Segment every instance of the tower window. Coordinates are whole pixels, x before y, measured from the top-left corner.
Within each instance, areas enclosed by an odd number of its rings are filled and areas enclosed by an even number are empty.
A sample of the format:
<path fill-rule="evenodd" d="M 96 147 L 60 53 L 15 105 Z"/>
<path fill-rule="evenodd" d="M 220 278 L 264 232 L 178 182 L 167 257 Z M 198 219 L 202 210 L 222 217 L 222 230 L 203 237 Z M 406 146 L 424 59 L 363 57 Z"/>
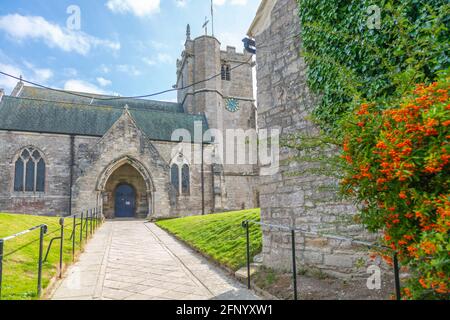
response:
<path fill-rule="evenodd" d="M 231 79 L 231 68 L 229 64 L 222 64 L 221 69 L 221 79 L 226 81 L 230 81 Z"/>
<path fill-rule="evenodd" d="M 23 150 L 18 158 L 15 163 L 14 188 L 14 192 L 45 192 L 45 174 L 46 166 L 44 160 L 41 155 L 38 151 L 30 147 Z"/>

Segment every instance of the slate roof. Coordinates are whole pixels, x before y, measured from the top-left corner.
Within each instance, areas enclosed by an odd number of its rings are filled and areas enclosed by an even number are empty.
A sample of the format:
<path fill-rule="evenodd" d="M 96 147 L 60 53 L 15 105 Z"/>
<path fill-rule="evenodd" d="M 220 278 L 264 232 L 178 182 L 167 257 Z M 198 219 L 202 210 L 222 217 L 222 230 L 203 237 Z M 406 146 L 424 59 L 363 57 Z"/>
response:
<path fill-rule="evenodd" d="M 0 130 L 4 130 L 77 135 L 95 136 L 102 137 L 123 113 L 125 104 L 129 105 L 129 112 L 136 122 L 137 126 L 152 140 L 171 141 L 172 132 L 177 129 L 187 129 L 191 134 L 194 139 L 194 124 L 197 120 L 202 122 L 204 132 L 208 129 L 206 118 L 202 115 L 184 114 L 182 106 L 176 103 L 172 103 L 139 99 L 132 99 L 109 101 L 92 101 L 87 98 L 74 97 L 63 93 L 57 93 L 41 89 L 36 90 L 30 87 L 24 87 L 19 97 L 3 96 L 0 106 Z"/>
<path fill-rule="evenodd" d="M 73 95 L 62 92 L 49 90 L 36 87 L 24 86 L 20 93 L 20 97 L 26 98 L 46 100 L 79 104 L 109 106 L 123 108 L 126 104 L 131 108 L 142 108 L 163 111 L 184 113 L 183 105 L 178 103 L 150 100 L 138 99 L 125 99 L 123 98 L 117 99 L 117 96 L 112 96 L 78 92 L 66 91 L 64 92 L 71 92 L 80 95 L 94 97 L 94 99 Z M 103 99 L 112 99 L 110 100 L 101 100 Z"/>

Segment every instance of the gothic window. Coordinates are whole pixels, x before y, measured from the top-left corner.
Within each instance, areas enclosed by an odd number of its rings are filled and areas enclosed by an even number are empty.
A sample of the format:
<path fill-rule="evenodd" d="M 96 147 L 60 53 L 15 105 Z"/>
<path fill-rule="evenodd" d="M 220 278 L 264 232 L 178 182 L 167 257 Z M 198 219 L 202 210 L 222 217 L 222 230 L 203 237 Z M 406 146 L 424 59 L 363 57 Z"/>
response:
<path fill-rule="evenodd" d="M 179 153 L 172 161 L 171 169 L 170 175 L 171 183 L 179 195 L 184 195 L 188 196 L 190 193 L 190 169 L 188 161 L 184 157 L 182 153 Z"/>
<path fill-rule="evenodd" d="M 14 191 L 19 192 L 45 192 L 45 173 L 46 167 L 45 162 L 40 153 L 40 152 L 30 147 L 23 150 L 18 158 L 15 163 L 14 188 Z"/>
<path fill-rule="evenodd" d="M 221 69 L 221 79 L 223 80 L 230 81 L 231 79 L 231 69 L 229 64 L 222 64 Z"/>
<path fill-rule="evenodd" d="M 188 165 L 186 164 L 185 163 L 182 167 L 182 173 L 181 171 L 182 181 L 182 192 L 185 196 L 186 195 L 190 193 L 190 170 Z"/>
<path fill-rule="evenodd" d="M 180 187 L 179 178 L 179 167 L 177 164 L 173 164 L 171 167 L 171 183 L 178 194 L 179 192 Z"/>

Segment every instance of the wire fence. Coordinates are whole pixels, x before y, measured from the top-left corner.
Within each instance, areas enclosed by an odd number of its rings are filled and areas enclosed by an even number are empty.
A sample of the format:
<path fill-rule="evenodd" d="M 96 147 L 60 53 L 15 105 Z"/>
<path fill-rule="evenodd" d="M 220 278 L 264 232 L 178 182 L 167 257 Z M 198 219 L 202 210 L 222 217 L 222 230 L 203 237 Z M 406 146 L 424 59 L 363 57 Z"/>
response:
<path fill-rule="evenodd" d="M 299 288 L 303 287 L 299 280 L 299 275 L 305 270 L 303 265 L 299 266 L 299 258 L 300 252 L 298 244 L 302 244 L 301 250 L 305 250 L 306 246 L 306 241 L 315 241 L 319 240 L 328 241 L 330 240 L 341 243 L 345 242 L 349 246 L 357 245 L 366 249 L 373 249 L 386 252 L 392 257 L 393 281 L 393 285 L 396 299 L 401 300 L 400 271 L 397 253 L 390 248 L 379 244 L 331 234 L 312 232 L 305 231 L 299 228 L 283 225 L 271 224 L 253 220 L 246 220 L 241 223 L 246 232 L 246 250 L 247 286 L 250 290 L 252 286 L 252 259 L 250 247 L 251 242 L 249 229 L 251 225 L 260 226 L 263 232 L 270 232 L 271 236 L 276 237 L 277 241 L 276 247 L 268 239 L 263 239 L 263 249 L 267 252 L 272 252 L 276 255 L 273 259 L 280 265 L 284 266 L 290 264 L 291 281 L 292 293 L 291 297 L 295 300 L 299 300 Z M 321 261 L 318 253 L 308 248 L 309 254 Z M 326 251 L 326 245 L 322 243 L 322 248 L 318 248 L 317 251 L 323 250 Z M 308 287 L 313 287 L 315 284 L 308 283 Z M 289 262 L 285 257 L 290 255 Z"/>
<path fill-rule="evenodd" d="M 99 208 L 93 208 L 68 217 L 61 217 L 57 223 L 40 224 L 7 237 L 0 239 L 0 297 L 13 298 L 24 297 L 29 298 L 34 296 L 41 297 L 43 285 L 43 272 L 45 267 L 50 268 L 57 264 L 57 275 L 61 279 L 65 262 L 69 263 L 74 261 L 77 252 L 82 250 L 87 241 L 104 221 L 103 214 Z M 36 288 L 35 293 L 29 291 L 29 286 L 36 280 Z M 10 270 L 5 275 L 5 271 L 9 266 Z M 34 233 L 39 230 L 38 238 Z M 2 291 L 7 290 L 6 294 Z"/>

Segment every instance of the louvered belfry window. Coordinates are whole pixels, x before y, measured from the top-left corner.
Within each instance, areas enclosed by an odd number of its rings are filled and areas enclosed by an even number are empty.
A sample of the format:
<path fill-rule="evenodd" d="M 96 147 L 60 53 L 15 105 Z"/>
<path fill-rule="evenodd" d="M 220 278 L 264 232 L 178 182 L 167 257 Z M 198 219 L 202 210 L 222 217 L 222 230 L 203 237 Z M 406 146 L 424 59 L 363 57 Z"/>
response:
<path fill-rule="evenodd" d="M 19 157 L 16 161 L 15 164 L 14 187 L 14 191 L 19 192 L 45 192 L 45 186 L 46 164 L 39 151 L 31 147 L 26 147 L 28 148 L 23 149 Z"/>

